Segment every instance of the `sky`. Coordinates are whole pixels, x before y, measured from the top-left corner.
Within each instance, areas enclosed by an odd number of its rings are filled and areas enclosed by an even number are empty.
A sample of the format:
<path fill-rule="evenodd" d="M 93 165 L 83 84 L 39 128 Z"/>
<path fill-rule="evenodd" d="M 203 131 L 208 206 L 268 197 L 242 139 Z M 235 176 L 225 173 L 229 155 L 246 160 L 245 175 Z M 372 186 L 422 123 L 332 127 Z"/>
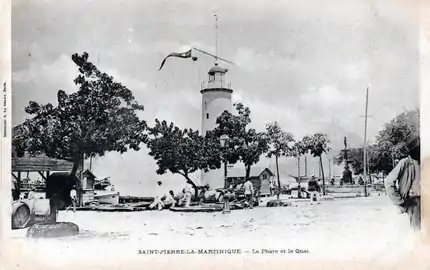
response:
<path fill-rule="evenodd" d="M 88 52 L 93 63 L 132 90 L 136 98 L 145 108 L 142 118 L 152 125 L 155 118 L 172 121 L 179 127 L 201 129 L 201 101 L 200 86 L 202 81 L 207 81 L 207 72 L 214 60 L 202 54 L 196 62 L 186 59 L 169 59 L 162 71 L 157 71 L 162 59 L 171 52 L 184 52 L 192 46 L 210 52 L 215 52 L 215 13 L 219 16 L 218 47 L 219 55 L 236 63 L 236 66 L 225 65 L 229 70 L 226 76 L 233 89 L 233 101 L 243 103 L 251 109 L 252 127 L 262 131 L 269 122 L 277 121 L 285 131 L 292 132 L 297 139 L 316 132 L 327 132 L 335 154 L 343 145 L 343 137 L 347 135 L 351 148 L 363 145 L 365 101 L 365 90 L 369 85 L 368 126 L 368 138 L 372 141 L 384 124 L 399 113 L 419 106 L 419 32 L 417 11 L 403 1 L 368 1 L 348 0 L 270 1 L 257 0 L 249 1 L 220 0 L 216 1 L 108 0 L 14 0 L 12 10 L 12 84 L 13 124 L 17 125 L 27 117 L 24 108 L 30 101 L 55 103 L 57 90 L 62 89 L 70 93 L 78 90 L 73 81 L 78 72 L 70 57 L 74 53 Z M 183 185 L 182 176 L 168 174 L 157 177 L 155 162 L 144 148 L 137 152 L 132 151 L 124 154 L 110 153 L 104 157 L 93 160 L 93 170 L 98 177 L 111 176 L 114 184 L 122 193 L 134 195 L 148 195 L 153 189 L 157 180 L 163 180 L 167 188 L 177 188 Z M 282 159 L 280 171 L 282 175 L 297 174 L 294 160 Z M 257 166 L 273 166 L 274 161 L 263 159 Z M 309 170 L 315 172 L 317 162 L 309 157 Z"/>

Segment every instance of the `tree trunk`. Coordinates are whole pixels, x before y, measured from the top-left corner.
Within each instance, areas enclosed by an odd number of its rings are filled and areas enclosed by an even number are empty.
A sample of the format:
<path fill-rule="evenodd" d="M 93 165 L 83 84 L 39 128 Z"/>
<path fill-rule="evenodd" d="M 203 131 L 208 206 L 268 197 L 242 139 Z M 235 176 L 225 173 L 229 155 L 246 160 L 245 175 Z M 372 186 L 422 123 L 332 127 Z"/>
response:
<path fill-rule="evenodd" d="M 78 180 L 77 181 L 75 184 L 77 194 L 78 202 L 78 206 L 81 206 L 81 193 L 82 193 L 80 188 L 81 184 L 80 186 L 81 176 L 83 175 L 76 175 L 77 172 L 81 164 L 82 164 L 82 166 L 81 171 L 83 168 L 83 155 L 79 155 L 79 157 L 73 159 L 73 163 L 72 172 L 71 170 L 70 176 L 74 177 L 76 176 Z"/>
<path fill-rule="evenodd" d="M 80 163 L 80 159 L 75 159 L 77 158 L 73 159 L 73 165 L 72 170 L 70 174 L 71 176 L 75 176 L 79 168 Z"/>
<path fill-rule="evenodd" d="M 301 184 L 300 169 L 300 157 L 298 157 L 298 181 L 297 179 L 298 183 L 298 198 L 302 198 L 301 193 Z"/>
<path fill-rule="evenodd" d="M 278 157 L 277 155 L 275 159 L 276 161 L 276 165 L 277 175 L 278 191 L 277 196 L 277 200 L 279 200 L 281 190 L 281 186 L 280 179 L 279 170 Z"/>
<path fill-rule="evenodd" d="M 249 179 L 251 166 L 249 165 L 245 165 L 246 173 L 245 177 L 245 181 Z"/>
<path fill-rule="evenodd" d="M 322 156 L 319 157 L 320 161 L 321 171 L 323 183 L 323 195 L 326 195 L 325 180 L 323 166 L 322 160 Z"/>
<path fill-rule="evenodd" d="M 197 201 L 198 197 L 198 189 L 196 184 L 185 174 L 186 175 L 184 175 L 186 179 L 190 182 L 194 189 L 195 193 L 195 198 Z"/>
<path fill-rule="evenodd" d="M 304 172 L 305 174 L 303 175 L 307 176 L 308 175 L 307 170 L 307 158 L 305 155 L 304 159 L 305 157 L 304 162 L 305 162 L 304 166 L 305 164 Z"/>

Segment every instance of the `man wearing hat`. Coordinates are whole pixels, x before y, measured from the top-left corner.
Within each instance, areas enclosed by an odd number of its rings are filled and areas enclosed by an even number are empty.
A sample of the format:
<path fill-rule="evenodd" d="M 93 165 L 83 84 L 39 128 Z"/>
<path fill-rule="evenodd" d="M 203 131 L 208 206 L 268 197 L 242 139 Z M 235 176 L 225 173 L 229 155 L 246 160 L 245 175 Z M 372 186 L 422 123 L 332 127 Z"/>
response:
<path fill-rule="evenodd" d="M 408 152 L 408 157 L 401 159 L 390 173 L 385 180 L 385 186 L 387 193 L 394 204 L 399 208 L 401 213 L 407 213 L 409 217 L 411 226 L 415 230 L 419 230 L 421 224 L 420 201 L 420 140 L 419 136 L 411 136 L 404 144 Z"/>

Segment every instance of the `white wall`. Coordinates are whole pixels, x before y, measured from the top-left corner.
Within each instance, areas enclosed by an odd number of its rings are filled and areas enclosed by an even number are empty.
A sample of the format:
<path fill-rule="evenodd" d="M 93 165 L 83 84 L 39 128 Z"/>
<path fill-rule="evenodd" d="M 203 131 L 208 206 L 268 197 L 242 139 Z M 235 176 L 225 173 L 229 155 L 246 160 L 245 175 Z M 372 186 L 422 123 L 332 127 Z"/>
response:
<path fill-rule="evenodd" d="M 224 89 L 226 90 L 215 90 L 207 91 L 203 92 L 202 101 L 202 134 L 205 135 L 206 131 L 214 129 L 216 126 L 216 119 L 226 110 L 230 112 L 232 108 L 231 97 L 231 90 Z M 218 170 L 212 170 L 207 173 L 202 172 L 201 180 L 201 184 L 204 185 L 209 184 L 211 188 L 224 188 L 224 172 L 222 168 Z"/>
<path fill-rule="evenodd" d="M 231 92 L 224 91 L 220 90 L 215 90 L 213 91 L 208 91 L 203 93 L 202 100 L 202 134 L 204 135 L 207 130 L 212 130 L 216 125 L 216 119 L 226 110 L 231 111 L 232 107 L 231 98 Z"/>

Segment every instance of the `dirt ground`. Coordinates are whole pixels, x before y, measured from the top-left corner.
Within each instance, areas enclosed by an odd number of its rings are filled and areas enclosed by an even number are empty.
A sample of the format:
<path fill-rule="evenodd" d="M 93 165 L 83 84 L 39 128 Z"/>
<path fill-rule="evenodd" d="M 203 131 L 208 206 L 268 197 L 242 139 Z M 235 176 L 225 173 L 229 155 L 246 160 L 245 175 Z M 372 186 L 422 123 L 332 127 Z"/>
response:
<path fill-rule="evenodd" d="M 330 201 L 323 201 L 319 204 L 299 203 L 291 207 L 275 208 L 259 207 L 252 209 L 236 210 L 227 215 L 220 213 L 177 213 L 169 211 L 121 212 L 114 213 L 100 212 L 59 212 L 59 221 L 75 222 L 81 229 L 79 236 L 63 238 L 34 240 L 25 238 L 26 229 L 12 231 L 13 243 L 21 248 L 23 252 L 39 258 L 52 259 L 56 256 L 62 256 L 62 262 L 78 257 L 83 262 L 97 258 L 105 261 L 116 260 L 150 250 L 163 249 L 184 249 L 186 253 L 191 250 L 221 248 L 239 249 L 244 257 L 259 251 L 255 256 L 284 256 L 293 259 L 314 258 L 345 260 L 363 258 L 381 260 L 390 260 L 414 247 L 414 238 L 409 228 L 407 215 L 399 215 L 385 195 L 364 198 L 338 199 Z M 278 254 L 283 250 L 292 250 L 292 254 Z"/>

